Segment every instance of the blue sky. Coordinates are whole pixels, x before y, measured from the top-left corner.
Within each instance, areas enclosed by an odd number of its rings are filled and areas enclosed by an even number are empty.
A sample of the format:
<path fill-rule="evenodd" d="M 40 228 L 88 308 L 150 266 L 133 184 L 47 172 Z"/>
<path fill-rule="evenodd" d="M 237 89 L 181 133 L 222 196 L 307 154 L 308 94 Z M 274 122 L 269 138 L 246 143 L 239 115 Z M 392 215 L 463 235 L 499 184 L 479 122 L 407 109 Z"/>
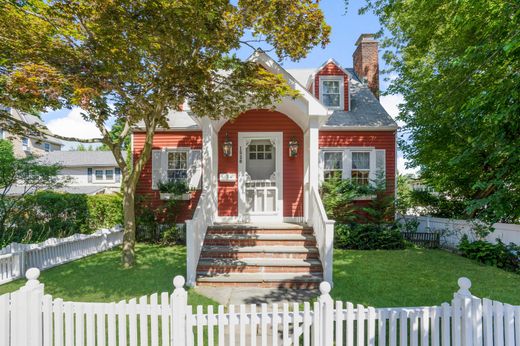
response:
<path fill-rule="evenodd" d="M 318 67 L 332 57 L 345 67 L 352 67 L 352 55 L 355 49 L 355 43 L 360 34 L 378 32 L 381 28 L 377 17 L 370 13 L 359 15 L 358 10 L 365 2 L 360 0 L 350 0 L 347 12 L 343 0 L 324 0 L 319 4 L 324 12 L 327 23 L 331 26 L 332 30 L 329 44 L 325 48 L 317 47 L 312 50 L 306 58 L 296 62 L 285 60 L 281 62 L 285 68 L 305 68 Z M 72 110 L 64 109 L 43 114 L 43 118 L 51 130 L 59 134 L 87 138 L 91 138 L 98 135 L 94 125 L 84 122 L 81 118 L 79 110 Z M 397 105 L 403 100 L 399 95 L 381 96 L 381 103 L 393 118 L 397 115 Z M 237 52 L 239 57 L 246 58 L 252 53 L 251 48 L 245 47 Z M 404 171 L 404 162 L 399 152 L 398 164 L 400 171 Z M 381 74 L 380 79 L 382 90 L 387 87 L 387 83 Z M 386 67 L 380 56 L 380 72 Z"/>

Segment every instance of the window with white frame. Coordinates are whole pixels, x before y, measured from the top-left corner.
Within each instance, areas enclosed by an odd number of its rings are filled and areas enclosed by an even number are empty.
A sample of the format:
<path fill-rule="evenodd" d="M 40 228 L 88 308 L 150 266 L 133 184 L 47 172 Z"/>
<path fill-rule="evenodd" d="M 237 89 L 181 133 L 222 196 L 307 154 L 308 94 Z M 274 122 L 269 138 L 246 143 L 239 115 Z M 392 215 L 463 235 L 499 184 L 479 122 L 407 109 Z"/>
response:
<path fill-rule="evenodd" d="M 343 152 L 341 151 L 336 152 L 332 151 L 327 151 L 329 152 L 324 152 L 323 157 L 323 165 L 324 179 L 329 179 L 335 177 L 342 177 L 343 169 Z"/>
<path fill-rule="evenodd" d="M 110 181 L 114 180 L 114 170 L 110 169 L 109 170 L 105 170 L 105 179 L 108 181 Z"/>
<path fill-rule="evenodd" d="M 113 168 L 108 169 L 102 168 L 89 168 L 87 171 L 89 175 L 93 175 L 93 181 L 96 182 L 113 182 L 115 181 L 114 170 Z"/>
<path fill-rule="evenodd" d="M 23 137 L 22 140 L 22 146 L 23 150 L 28 150 L 29 148 L 29 138 L 27 137 Z"/>
<path fill-rule="evenodd" d="M 44 148 L 45 152 L 49 152 L 51 151 L 51 147 L 50 143 L 44 143 Z"/>
<path fill-rule="evenodd" d="M 343 85 L 343 76 L 321 76 L 320 79 L 320 100 L 326 107 L 334 109 L 342 109 L 344 104 Z"/>
<path fill-rule="evenodd" d="M 169 151 L 167 158 L 168 162 L 167 163 L 167 176 L 169 181 L 173 181 L 186 180 L 188 171 L 188 151 Z"/>
<path fill-rule="evenodd" d="M 351 151 L 351 180 L 355 183 L 362 185 L 368 185 L 370 181 L 370 173 L 371 169 L 370 165 L 371 157 L 372 152 L 362 151 Z"/>
<path fill-rule="evenodd" d="M 100 169 L 97 169 L 93 172 L 95 172 L 95 180 L 98 181 L 103 181 L 104 179 L 104 170 Z"/>

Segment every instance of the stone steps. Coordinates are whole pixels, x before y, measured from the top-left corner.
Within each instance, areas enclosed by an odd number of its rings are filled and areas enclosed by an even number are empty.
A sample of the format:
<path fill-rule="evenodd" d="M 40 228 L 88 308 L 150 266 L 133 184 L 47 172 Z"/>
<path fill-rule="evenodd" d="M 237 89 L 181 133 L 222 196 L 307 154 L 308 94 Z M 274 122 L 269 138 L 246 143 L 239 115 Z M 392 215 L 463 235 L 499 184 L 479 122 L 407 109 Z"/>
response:
<path fill-rule="evenodd" d="M 312 228 L 304 226 L 291 224 L 275 225 L 259 225 L 255 224 L 235 225 L 228 225 L 220 224 L 208 228 L 197 269 L 197 286 L 226 286 L 304 288 L 317 288 L 323 277 L 322 268 L 316 243 Z"/>

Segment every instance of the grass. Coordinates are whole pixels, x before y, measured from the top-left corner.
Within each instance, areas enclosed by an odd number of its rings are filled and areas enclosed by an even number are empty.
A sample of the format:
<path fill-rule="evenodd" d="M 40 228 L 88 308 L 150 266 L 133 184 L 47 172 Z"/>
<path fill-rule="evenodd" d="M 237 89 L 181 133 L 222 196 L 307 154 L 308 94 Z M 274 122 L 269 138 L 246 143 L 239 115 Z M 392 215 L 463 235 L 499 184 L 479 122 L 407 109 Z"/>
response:
<path fill-rule="evenodd" d="M 485 297 L 520 306 L 520 275 L 506 272 L 497 268 L 483 265 L 451 253 L 439 250 L 408 249 L 392 251 L 367 251 L 335 250 L 334 261 L 334 288 L 331 293 L 334 299 L 378 307 L 438 305 L 443 302 L 451 300 L 454 292 L 458 289 L 457 279 L 462 276 L 470 278 L 473 284 L 471 292 L 480 297 Z M 172 292 L 173 288 L 172 280 L 175 275 L 185 275 L 185 264 L 186 248 L 182 246 L 160 247 L 162 246 L 138 244 L 137 249 L 137 265 L 130 269 L 123 269 L 120 265 L 120 249 L 109 251 L 41 272 L 40 280 L 45 284 L 45 292 L 66 300 L 92 302 L 116 302 L 154 293 Z M 215 305 L 215 302 L 190 289 L 188 302 L 193 305 Z M 20 280 L 0 286 L 0 294 L 15 290 L 24 284 L 25 280 Z"/>
<path fill-rule="evenodd" d="M 457 279 L 463 276 L 468 277 L 472 282 L 471 293 L 479 297 L 492 299 L 515 305 L 520 305 L 520 275 L 504 271 L 494 267 L 482 265 L 476 262 L 443 250 L 407 249 L 405 250 L 369 251 L 335 250 L 334 259 L 334 287 L 331 293 L 334 299 L 378 307 L 415 306 L 423 306 L 438 305 L 453 298 L 453 293 L 458 290 Z"/>
<path fill-rule="evenodd" d="M 168 292 L 173 292 L 173 277 L 177 275 L 186 275 L 186 248 L 182 246 L 175 246 L 163 247 L 155 245 L 138 244 L 136 247 L 137 263 L 132 269 L 124 269 L 120 264 L 120 248 L 119 248 L 62 265 L 42 272 L 39 280 L 45 284 L 45 293 L 50 294 L 57 298 L 72 301 L 95 302 L 116 302 L 155 293 Z M 216 305 L 214 301 L 190 290 L 188 296 L 189 305 Z M 24 284 L 26 280 L 18 280 L 0 286 L 0 295 L 17 289 Z"/>

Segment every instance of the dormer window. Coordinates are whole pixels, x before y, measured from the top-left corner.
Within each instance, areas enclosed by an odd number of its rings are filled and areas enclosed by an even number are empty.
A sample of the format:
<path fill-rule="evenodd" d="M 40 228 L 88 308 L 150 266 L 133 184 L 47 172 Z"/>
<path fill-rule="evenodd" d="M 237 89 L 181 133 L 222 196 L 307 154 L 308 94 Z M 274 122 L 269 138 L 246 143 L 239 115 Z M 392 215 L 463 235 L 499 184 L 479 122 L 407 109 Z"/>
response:
<path fill-rule="evenodd" d="M 343 76 L 320 76 L 320 99 L 323 104 L 327 107 L 333 109 L 344 109 L 344 90 L 343 92 L 344 85 Z"/>

